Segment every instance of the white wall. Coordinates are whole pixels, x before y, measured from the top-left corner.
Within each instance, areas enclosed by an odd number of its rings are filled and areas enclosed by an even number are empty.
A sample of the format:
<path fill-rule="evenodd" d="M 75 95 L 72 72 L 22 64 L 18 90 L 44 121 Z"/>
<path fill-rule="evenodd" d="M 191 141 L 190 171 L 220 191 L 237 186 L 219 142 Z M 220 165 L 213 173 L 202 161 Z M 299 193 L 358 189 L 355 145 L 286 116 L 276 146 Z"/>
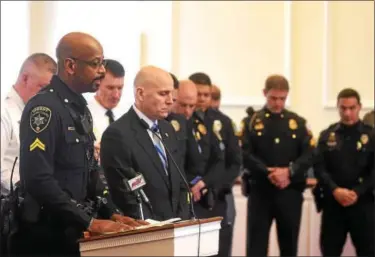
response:
<path fill-rule="evenodd" d="M 1 1 L 1 101 L 5 98 L 10 88 L 16 81 L 20 67 L 21 67 L 22 63 L 29 53 L 29 10 L 29 1 Z"/>
<path fill-rule="evenodd" d="M 262 88 L 266 77 L 272 73 L 282 73 L 290 80 L 291 92 L 288 101 L 288 107 L 306 117 L 315 135 L 328 124 L 337 120 L 337 113 L 335 109 L 335 96 L 343 87 L 354 87 L 361 93 L 365 110 L 373 109 L 374 95 L 374 15 L 373 2 L 369 1 L 314 2 L 284 1 L 162 1 L 158 2 L 144 1 L 97 1 L 88 3 L 84 1 L 33 1 L 29 2 L 2 2 L 2 62 L 9 65 L 2 65 L 2 93 L 7 91 L 17 73 L 24 56 L 37 51 L 45 51 L 54 57 L 56 43 L 63 34 L 72 31 L 84 31 L 92 34 L 102 42 L 106 57 L 115 58 L 122 62 L 127 70 L 125 92 L 120 106 L 125 112 L 133 99 L 132 82 L 135 74 L 140 66 L 148 64 L 156 65 L 173 72 L 181 78 L 185 78 L 195 71 L 206 71 L 215 83 L 220 86 L 223 92 L 222 109 L 238 123 L 245 114 L 244 110 L 249 104 L 259 109 L 263 104 Z"/>

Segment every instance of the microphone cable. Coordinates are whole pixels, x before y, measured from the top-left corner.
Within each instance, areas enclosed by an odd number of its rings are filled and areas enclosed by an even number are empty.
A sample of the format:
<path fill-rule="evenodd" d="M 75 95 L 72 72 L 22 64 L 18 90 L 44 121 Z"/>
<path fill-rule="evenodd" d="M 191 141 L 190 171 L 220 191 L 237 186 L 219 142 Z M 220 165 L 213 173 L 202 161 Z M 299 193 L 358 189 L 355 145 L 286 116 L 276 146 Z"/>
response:
<path fill-rule="evenodd" d="M 189 184 L 184 176 L 181 171 L 173 157 L 161 136 L 158 133 L 158 131 L 155 131 L 149 127 L 147 123 L 142 119 L 140 119 L 140 121 L 143 126 L 147 130 L 151 131 L 155 136 L 159 138 L 163 145 L 172 162 L 176 168 L 186 187 L 188 191 L 190 208 L 191 212 L 190 215 L 193 216 L 193 220 L 198 222 L 198 233 L 199 231 L 198 238 L 198 252 L 197 256 L 200 256 L 200 250 L 201 224 L 200 219 L 197 218 L 195 212 L 193 204 L 192 197 L 193 194 L 190 188 Z"/>

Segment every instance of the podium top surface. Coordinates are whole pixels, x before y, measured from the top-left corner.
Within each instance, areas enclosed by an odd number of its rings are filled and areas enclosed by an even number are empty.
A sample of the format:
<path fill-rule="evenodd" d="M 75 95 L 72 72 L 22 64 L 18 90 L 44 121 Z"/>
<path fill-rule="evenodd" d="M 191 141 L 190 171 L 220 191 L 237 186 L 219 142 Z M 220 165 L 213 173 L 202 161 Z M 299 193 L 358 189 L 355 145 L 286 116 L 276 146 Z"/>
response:
<path fill-rule="evenodd" d="M 77 241 L 80 243 L 85 243 L 83 242 L 98 240 L 111 238 L 130 235 L 139 234 L 143 233 L 159 231 L 169 229 L 180 228 L 194 225 L 203 224 L 219 221 L 220 221 L 224 218 L 221 217 L 211 217 L 213 218 L 190 220 L 186 220 L 160 226 L 154 226 L 142 229 L 129 230 L 124 232 L 114 233 L 105 234 L 99 235 L 91 235 L 87 238 L 82 238 Z"/>

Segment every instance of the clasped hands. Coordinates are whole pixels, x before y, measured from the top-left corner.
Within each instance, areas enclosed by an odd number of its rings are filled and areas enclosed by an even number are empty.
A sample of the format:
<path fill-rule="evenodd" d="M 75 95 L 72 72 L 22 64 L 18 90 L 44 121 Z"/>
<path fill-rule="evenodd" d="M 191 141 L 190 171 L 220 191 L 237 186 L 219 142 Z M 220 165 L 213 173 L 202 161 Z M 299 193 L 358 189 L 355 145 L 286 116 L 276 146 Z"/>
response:
<path fill-rule="evenodd" d="M 122 232 L 130 230 L 134 230 L 135 228 L 136 227 L 144 225 L 149 225 L 149 223 L 145 221 L 141 220 L 135 220 L 135 219 L 117 214 L 113 214 L 111 218 L 111 220 L 97 219 L 93 219 L 92 223 L 88 229 L 88 231 L 93 233 L 100 234 L 111 233 Z"/>
<path fill-rule="evenodd" d="M 199 180 L 191 189 L 191 190 L 193 194 L 193 198 L 194 202 L 198 202 L 201 198 L 207 191 L 206 189 L 205 191 L 206 185 L 203 180 Z"/>
<path fill-rule="evenodd" d="M 285 188 L 291 183 L 290 178 L 290 173 L 289 168 L 273 167 L 268 167 L 267 169 L 269 172 L 268 178 L 272 184 L 273 184 L 280 189 L 284 189 Z"/>
<path fill-rule="evenodd" d="M 355 191 L 344 188 L 341 188 L 339 187 L 333 190 L 333 195 L 335 199 L 338 203 L 344 207 L 348 207 L 348 206 L 352 205 L 357 202 L 358 198 L 358 196 L 356 192 Z"/>

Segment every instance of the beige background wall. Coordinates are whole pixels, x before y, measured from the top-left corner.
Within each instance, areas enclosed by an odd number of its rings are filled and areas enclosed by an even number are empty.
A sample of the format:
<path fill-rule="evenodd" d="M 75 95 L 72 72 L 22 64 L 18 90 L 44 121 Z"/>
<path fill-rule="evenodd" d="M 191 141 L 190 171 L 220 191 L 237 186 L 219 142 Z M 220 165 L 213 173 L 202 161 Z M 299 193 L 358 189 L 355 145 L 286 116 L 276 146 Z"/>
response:
<path fill-rule="evenodd" d="M 25 53 L 44 51 L 54 56 L 54 49 L 59 38 L 69 31 L 79 30 L 93 34 L 104 44 L 105 56 L 118 59 L 125 65 L 128 72 L 126 89 L 120 106 L 126 111 L 133 98 L 131 85 L 135 73 L 141 65 L 153 64 L 174 72 L 181 78 L 185 78 L 194 71 L 206 71 L 223 90 L 222 109 L 238 123 L 245 114 L 244 110 L 249 104 L 257 108 L 263 105 L 262 87 L 266 76 L 272 73 L 283 73 L 290 81 L 292 90 L 288 102 L 288 107 L 296 111 L 307 118 L 315 135 L 329 123 L 337 120 L 337 113 L 335 109 L 335 96 L 343 87 L 355 87 L 362 95 L 364 107 L 368 109 L 373 108 L 374 94 L 374 10 L 372 1 L 334 2 L 323 1 L 313 2 L 246 1 L 208 2 L 203 1 L 163 2 L 93 2 L 89 4 L 83 1 L 51 2 L 33 1 L 31 2 L 7 3 L 2 3 L 2 54 L 2 63 L 8 63 L 12 65 L 2 65 L 2 74 L 9 74 L 2 81 L 2 93 L 12 84 Z M 18 52 L 13 61 L 9 53 L 9 44 Z M 8 9 L 17 10 L 9 15 Z M 20 21 L 15 25 L 14 20 Z"/>

